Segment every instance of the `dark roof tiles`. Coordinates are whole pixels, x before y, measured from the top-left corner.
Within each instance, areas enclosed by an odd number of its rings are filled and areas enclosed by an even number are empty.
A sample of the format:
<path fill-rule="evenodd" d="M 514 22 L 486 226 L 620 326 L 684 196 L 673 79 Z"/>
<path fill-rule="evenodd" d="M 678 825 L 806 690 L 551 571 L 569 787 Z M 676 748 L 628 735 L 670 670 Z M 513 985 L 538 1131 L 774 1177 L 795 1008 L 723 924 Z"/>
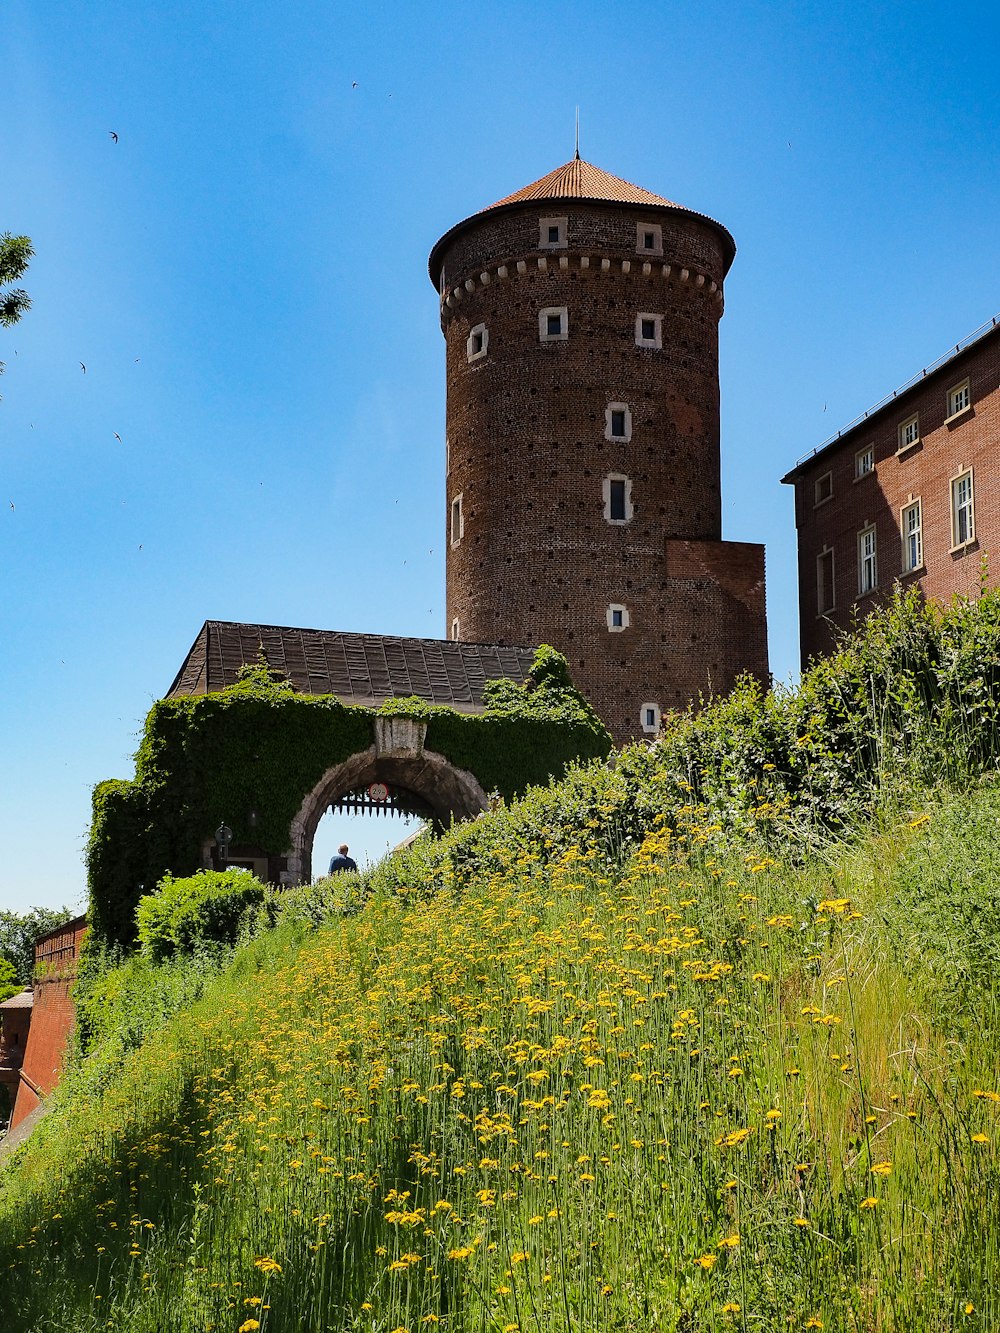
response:
<path fill-rule="evenodd" d="M 218 691 L 237 683 L 240 667 L 256 663 L 262 650 L 270 668 L 286 675 L 300 693 L 315 695 L 334 694 L 346 703 L 377 705 L 390 698 L 414 696 L 469 712 L 483 709 L 483 687 L 487 681 L 506 677 L 522 683 L 528 676 L 534 656 L 534 648 L 408 638 L 245 623 L 206 621 L 166 695 L 170 698 Z"/>

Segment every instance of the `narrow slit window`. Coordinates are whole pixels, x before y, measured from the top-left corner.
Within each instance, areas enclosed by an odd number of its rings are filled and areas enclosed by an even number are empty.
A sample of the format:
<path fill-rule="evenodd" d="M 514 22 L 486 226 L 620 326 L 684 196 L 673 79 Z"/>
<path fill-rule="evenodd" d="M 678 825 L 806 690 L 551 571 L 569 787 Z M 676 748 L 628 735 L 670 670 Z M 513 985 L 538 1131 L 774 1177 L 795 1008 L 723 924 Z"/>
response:
<path fill-rule="evenodd" d="M 834 554 L 832 549 L 828 549 L 821 552 L 817 557 L 816 568 L 817 614 L 822 615 L 827 614 L 835 608 L 834 562 Z"/>
<path fill-rule="evenodd" d="M 970 469 L 954 478 L 951 483 L 952 511 L 952 542 L 953 548 L 961 547 L 973 541 L 975 537 L 973 475 Z"/>
<path fill-rule="evenodd" d="M 921 502 L 917 500 L 903 508 L 901 518 L 901 525 L 903 552 L 903 571 L 909 573 L 923 566 L 922 540 L 922 525 Z"/>
<path fill-rule="evenodd" d="M 451 509 L 451 546 L 457 546 L 462 539 L 464 532 L 463 495 L 458 495 L 453 499 Z"/>
<path fill-rule="evenodd" d="M 878 581 L 877 562 L 876 530 L 873 525 L 859 532 L 858 539 L 858 589 L 860 597 L 875 590 Z"/>
<path fill-rule="evenodd" d="M 647 702 L 642 705 L 640 711 L 640 723 L 642 731 L 647 734 L 654 735 L 659 732 L 661 717 L 660 706 L 654 702 Z"/>
<path fill-rule="evenodd" d="M 610 403 L 605 412 L 605 438 L 610 441 L 630 441 L 632 434 L 632 414 L 626 403 Z"/>

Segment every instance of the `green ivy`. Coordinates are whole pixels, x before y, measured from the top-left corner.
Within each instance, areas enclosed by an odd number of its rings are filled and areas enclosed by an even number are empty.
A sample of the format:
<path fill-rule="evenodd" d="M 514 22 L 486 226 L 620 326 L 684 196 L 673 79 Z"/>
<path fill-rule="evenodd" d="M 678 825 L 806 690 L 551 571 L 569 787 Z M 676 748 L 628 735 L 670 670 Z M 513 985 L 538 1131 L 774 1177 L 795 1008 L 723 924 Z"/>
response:
<path fill-rule="evenodd" d="M 475 775 L 483 789 L 510 798 L 563 772 L 571 761 L 607 755 L 612 739 L 592 709 L 571 686 L 565 660 L 551 648 L 542 647 L 527 686 L 500 680 L 487 686 L 485 713 L 466 714 L 416 698 L 390 699 L 377 709 L 346 705 L 334 696 L 303 696 L 262 661 L 243 669 L 238 682 L 220 693 L 160 700 L 150 711 L 136 759 L 135 779 L 102 781 L 96 788 L 87 857 L 91 924 L 96 939 L 130 945 L 135 937 L 135 904 L 168 873 L 186 877 L 200 868 L 202 844 L 223 820 L 232 828 L 234 843 L 251 843 L 273 855 L 284 855 L 290 844 L 290 824 L 306 796 L 329 769 L 372 746 L 376 716 L 409 716 L 428 722 L 425 747 Z M 250 828 L 249 811 L 257 811 L 257 826 Z"/>

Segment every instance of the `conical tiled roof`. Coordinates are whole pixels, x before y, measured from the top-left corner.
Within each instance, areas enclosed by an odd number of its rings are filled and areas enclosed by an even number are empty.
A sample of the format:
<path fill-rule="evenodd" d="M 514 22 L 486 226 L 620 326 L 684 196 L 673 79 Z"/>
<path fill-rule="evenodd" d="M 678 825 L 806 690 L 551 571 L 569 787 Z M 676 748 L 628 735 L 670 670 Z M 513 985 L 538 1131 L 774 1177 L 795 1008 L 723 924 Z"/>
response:
<path fill-rule="evenodd" d="M 500 210 L 517 210 L 520 206 L 547 200 L 578 200 L 666 209 L 706 222 L 717 231 L 722 242 L 727 272 L 735 254 L 735 242 L 726 228 L 711 218 L 615 176 L 577 157 L 516 192 L 497 201 L 453 226 L 435 243 L 429 259 L 429 270 L 432 282 L 438 283 L 441 259 L 446 249 L 461 232 L 484 216 Z"/>
<path fill-rule="evenodd" d="M 645 204 L 675 208 L 682 206 L 615 176 L 581 159 L 576 158 L 489 207 L 495 208 L 524 201 L 563 198 L 574 198 L 610 201 L 631 204 Z"/>

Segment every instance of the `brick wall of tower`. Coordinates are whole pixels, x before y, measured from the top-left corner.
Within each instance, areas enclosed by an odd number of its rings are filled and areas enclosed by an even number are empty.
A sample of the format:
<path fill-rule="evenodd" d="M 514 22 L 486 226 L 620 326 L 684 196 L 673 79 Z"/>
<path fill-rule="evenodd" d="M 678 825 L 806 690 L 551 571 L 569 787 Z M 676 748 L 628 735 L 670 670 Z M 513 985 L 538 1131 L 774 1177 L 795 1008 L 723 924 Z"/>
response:
<path fill-rule="evenodd" d="M 1000 533 L 1000 330 L 1000 326 L 932 372 L 798 467 L 786 480 L 794 481 L 798 543 L 801 654 L 803 662 L 834 647 L 838 635 L 887 599 L 896 585 L 919 587 L 924 596 L 946 602 L 953 594 L 974 595 L 980 586 L 982 559 L 993 553 L 992 581 L 996 583 Z M 953 540 L 951 482 L 967 469 L 973 473 L 975 539 L 959 546 Z M 920 500 L 923 564 L 913 571 L 904 570 L 903 511 Z M 862 595 L 859 590 L 858 535 L 867 528 L 875 529 L 878 580 L 874 591 Z M 818 600 L 817 560 L 821 553 L 833 552 L 834 605 L 824 611 Z M 971 398 L 967 410 L 949 417 L 948 392 L 968 378 Z M 900 449 L 899 425 L 917 413 L 919 417 L 919 443 Z M 873 469 L 856 476 L 858 452 L 873 449 Z"/>
<path fill-rule="evenodd" d="M 721 542 L 718 345 L 725 257 L 719 233 L 699 218 L 653 209 L 546 200 L 527 208 L 483 215 L 444 252 L 442 290 L 452 304 L 442 306 L 447 368 L 448 506 L 447 617 L 465 640 L 516 643 L 550 642 L 567 655 L 576 683 L 587 693 L 619 742 L 640 733 L 640 707 L 654 701 L 665 711 L 703 693 L 724 691 L 742 669 L 767 672 L 763 606 L 763 554 Z M 614 526 L 605 517 L 604 479 L 612 473 L 630 478 L 633 512 L 629 523 Z M 678 574 L 665 557 L 665 541 L 696 543 L 704 550 L 699 569 Z M 569 338 L 547 343 L 539 340 L 539 310 L 566 307 Z M 637 347 L 634 323 L 639 313 L 662 315 L 662 348 Z M 631 439 L 607 440 L 605 411 L 610 403 L 625 403 L 631 411 Z M 539 246 L 541 217 L 568 218 L 565 249 Z M 663 254 L 652 257 L 636 252 L 639 222 L 662 226 Z M 487 355 L 469 363 L 466 340 L 480 323 L 488 330 Z M 464 532 L 458 544 L 450 542 L 450 503 L 461 495 Z M 608 631 L 610 605 L 627 607 L 629 623 L 621 632 Z"/>

